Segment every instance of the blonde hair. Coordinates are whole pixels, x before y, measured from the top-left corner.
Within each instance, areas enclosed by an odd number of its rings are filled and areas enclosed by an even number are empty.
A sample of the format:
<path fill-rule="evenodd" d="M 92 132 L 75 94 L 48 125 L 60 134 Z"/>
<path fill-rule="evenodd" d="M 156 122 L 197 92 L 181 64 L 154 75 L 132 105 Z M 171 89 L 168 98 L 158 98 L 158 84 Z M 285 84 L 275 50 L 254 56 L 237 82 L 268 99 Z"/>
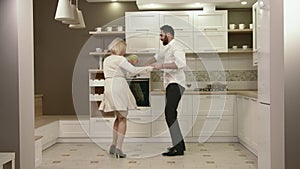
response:
<path fill-rule="evenodd" d="M 121 52 L 125 53 L 126 49 L 126 45 L 127 46 L 125 41 L 123 39 L 119 38 L 115 38 L 109 45 L 108 48 L 111 54 L 119 55 L 123 53 Z"/>

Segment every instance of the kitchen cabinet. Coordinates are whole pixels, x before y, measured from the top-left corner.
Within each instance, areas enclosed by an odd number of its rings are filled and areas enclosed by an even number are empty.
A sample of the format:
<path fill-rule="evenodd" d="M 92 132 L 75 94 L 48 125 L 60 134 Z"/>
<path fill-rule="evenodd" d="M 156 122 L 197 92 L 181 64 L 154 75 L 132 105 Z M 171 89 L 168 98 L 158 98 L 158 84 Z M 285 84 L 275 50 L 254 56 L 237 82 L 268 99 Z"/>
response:
<path fill-rule="evenodd" d="M 175 32 L 175 39 L 183 45 L 185 52 L 190 53 L 194 52 L 193 51 L 193 12 L 189 11 L 163 11 L 165 12 L 160 12 L 160 25 L 171 25 L 173 28 Z M 160 44 L 160 48 L 162 49 L 163 47 L 161 43 Z"/>
<path fill-rule="evenodd" d="M 198 31 L 205 31 L 203 32 L 210 31 L 219 31 L 226 32 L 227 30 L 227 10 L 216 10 L 218 11 L 210 12 L 200 11 L 196 11 L 194 14 L 194 28 Z"/>
<path fill-rule="evenodd" d="M 271 132 L 270 134 L 271 128 L 270 130 L 271 122 L 270 105 L 259 103 L 259 112 L 258 119 L 259 117 L 259 122 L 258 122 L 260 127 L 258 131 L 258 168 L 261 169 L 271 169 Z"/>
<path fill-rule="evenodd" d="M 44 150 L 51 146 L 55 144 L 59 134 L 59 125 L 58 121 L 57 121 L 50 123 L 46 125 L 40 127 L 35 130 L 35 136 L 42 136 L 41 140 L 42 144 L 42 150 Z"/>
<path fill-rule="evenodd" d="M 196 137 L 202 136 L 207 137 L 211 136 L 222 137 L 226 136 L 227 137 L 232 137 L 236 136 L 235 125 L 234 111 L 235 103 L 235 96 L 231 95 L 199 95 L 201 96 L 194 95 L 193 100 L 193 118 L 195 119 L 195 123 L 193 129 L 193 136 L 198 136 Z"/>
<path fill-rule="evenodd" d="M 194 14 L 194 52 L 199 53 L 210 53 L 227 52 L 228 48 L 227 27 L 227 11 L 225 10 L 218 10 L 220 11 L 210 12 L 208 13 L 204 11 L 196 11 Z"/>
<path fill-rule="evenodd" d="M 89 120 L 82 120 L 78 121 L 70 120 L 60 120 L 59 123 L 59 137 L 67 137 L 65 138 L 72 137 L 82 137 L 82 138 L 90 136 L 89 135 Z"/>
<path fill-rule="evenodd" d="M 238 137 L 241 143 L 255 154 L 257 155 L 258 137 L 258 131 L 261 130 L 257 127 L 259 126 L 258 121 L 258 104 L 256 99 L 246 97 L 238 96 L 237 99 L 238 122 Z"/>
<path fill-rule="evenodd" d="M 90 137 L 95 138 L 95 137 L 108 138 L 106 137 L 112 138 L 113 128 L 114 118 L 90 118 Z"/>
<path fill-rule="evenodd" d="M 168 128 L 165 119 L 164 111 L 165 107 L 165 95 L 152 95 L 151 97 L 152 109 L 152 120 L 153 118 L 152 127 L 152 137 L 170 137 Z M 178 120 L 181 130 L 182 133 L 184 137 L 188 137 L 192 136 L 192 127 L 193 123 L 192 114 L 192 100 L 193 96 L 184 94 L 181 99 L 177 109 L 178 113 Z"/>
<path fill-rule="evenodd" d="M 125 36 L 127 44 L 127 52 L 132 53 L 154 53 L 158 52 L 160 44 L 159 35 L 160 31 L 159 18 L 159 13 L 157 12 L 126 12 L 125 15 L 125 24 L 126 34 Z"/>

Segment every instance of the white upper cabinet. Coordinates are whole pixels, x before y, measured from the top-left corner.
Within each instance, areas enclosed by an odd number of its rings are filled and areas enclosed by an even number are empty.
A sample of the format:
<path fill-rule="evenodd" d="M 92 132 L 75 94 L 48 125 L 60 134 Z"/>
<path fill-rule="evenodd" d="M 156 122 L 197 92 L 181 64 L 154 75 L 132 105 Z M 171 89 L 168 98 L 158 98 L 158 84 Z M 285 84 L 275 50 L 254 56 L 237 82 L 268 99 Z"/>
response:
<path fill-rule="evenodd" d="M 173 27 L 175 31 L 175 39 L 183 45 L 185 52 L 190 53 L 194 52 L 201 53 L 226 52 L 228 51 L 227 17 L 227 10 L 222 10 L 208 13 L 203 11 L 157 11 L 135 12 L 126 12 L 125 16 L 127 52 L 136 53 L 155 53 L 164 48 L 163 47 L 159 39 L 160 27 L 163 25 L 169 25 Z"/>
<path fill-rule="evenodd" d="M 215 31 L 213 32 L 195 31 L 194 34 L 194 52 L 199 53 L 203 53 L 222 52 L 227 52 L 228 50 L 228 37 L 226 32 L 219 32 Z"/>
<path fill-rule="evenodd" d="M 171 11 L 169 12 L 160 12 L 160 25 L 169 25 L 173 27 L 175 31 L 175 32 L 180 31 L 193 31 L 193 12 L 189 11 Z"/>
<path fill-rule="evenodd" d="M 225 10 L 220 10 L 222 11 L 217 11 L 208 13 L 203 11 L 196 11 L 194 14 L 194 52 L 199 53 L 223 52 L 228 52 L 228 44 L 227 23 L 227 11 Z"/>
<path fill-rule="evenodd" d="M 159 12 L 126 12 L 125 15 L 125 20 L 126 32 L 141 32 L 150 31 L 159 32 Z"/>
<path fill-rule="evenodd" d="M 219 10 L 221 11 L 209 12 L 209 13 L 202 11 L 196 11 L 194 17 L 194 23 L 195 31 L 227 31 L 227 11 L 225 10 Z"/>
<path fill-rule="evenodd" d="M 169 12 L 160 12 L 160 26 L 167 25 L 169 25 L 173 27 L 175 32 L 175 39 L 183 45 L 185 52 L 189 52 L 189 53 L 193 52 L 193 12 L 189 11 L 171 11 Z M 162 50 L 162 45 L 160 42 L 160 46 Z"/>
<path fill-rule="evenodd" d="M 159 48 L 159 42 L 160 44 L 159 37 L 159 12 L 126 12 L 125 15 L 126 36 L 127 48 L 127 52 L 134 53 L 154 53 L 158 52 Z"/>

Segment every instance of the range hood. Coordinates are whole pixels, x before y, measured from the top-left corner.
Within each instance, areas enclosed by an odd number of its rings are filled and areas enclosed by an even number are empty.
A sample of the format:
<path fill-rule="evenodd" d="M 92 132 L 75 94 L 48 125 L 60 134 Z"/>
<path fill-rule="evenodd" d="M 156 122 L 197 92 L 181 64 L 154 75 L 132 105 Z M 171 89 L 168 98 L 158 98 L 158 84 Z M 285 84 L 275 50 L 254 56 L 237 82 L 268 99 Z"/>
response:
<path fill-rule="evenodd" d="M 208 10 L 212 10 L 216 7 L 214 6 L 221 3 L 231 3 L 235 2 L 236 3 L 241 1 L 239 0 L 183 0 L 185 1 L 181 0 L 136 0 L 136 3 L 139 9 L 142 10 L 161 9 L 192 9 L 207 8 Z"/>

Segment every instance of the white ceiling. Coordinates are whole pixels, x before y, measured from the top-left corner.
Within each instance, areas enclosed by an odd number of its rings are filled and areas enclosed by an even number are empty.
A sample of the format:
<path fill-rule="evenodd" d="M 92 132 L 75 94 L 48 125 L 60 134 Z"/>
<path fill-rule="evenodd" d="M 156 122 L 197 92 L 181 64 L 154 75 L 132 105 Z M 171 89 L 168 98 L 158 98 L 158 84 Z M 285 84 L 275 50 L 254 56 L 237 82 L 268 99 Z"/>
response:
<path fill-rule="evenodd" d="M 198 9 L 203 7 L 203 4 L 210 3 L 216 4 L 216 8 L 251 8 L 252 6 L 257 0 L 116 0 L 119 2 L 132 2 L 137 1 L 138 8 L 142 10 L 145 9 Z M 89 2 L 111 2 L 111 0 L 86 0 Z M 241 1 L 246 1 L 248 5 L 241 5 Z M 197 6 L 194 4 L 198 2 L 200 2 L 201 6 Z M 155 4 L 149 7 L 148 3 L 150 3 Z"/>

